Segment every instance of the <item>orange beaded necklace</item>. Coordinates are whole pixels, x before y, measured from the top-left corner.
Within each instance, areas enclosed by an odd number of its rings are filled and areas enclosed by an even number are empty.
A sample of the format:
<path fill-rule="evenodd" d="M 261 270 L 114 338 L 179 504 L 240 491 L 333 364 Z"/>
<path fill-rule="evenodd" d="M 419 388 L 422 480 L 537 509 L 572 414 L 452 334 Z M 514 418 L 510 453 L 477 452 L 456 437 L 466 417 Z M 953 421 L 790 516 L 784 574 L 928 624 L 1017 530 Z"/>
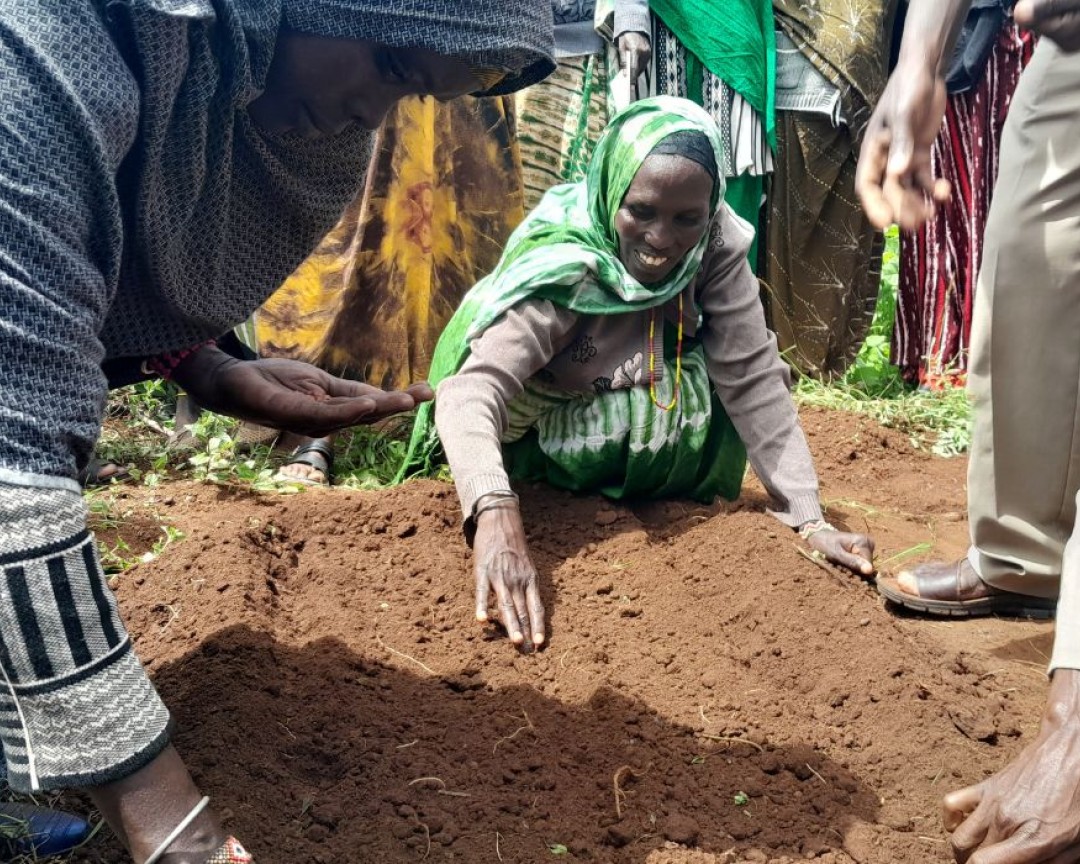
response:
<path fill-rule="evenodd" d="M 681 359 L 683 340 L 683 294 L 679 293 L 676 357 L 676 368 L 674 382 L 674 392 L 671 400 L 666 406 L 658 401 L 656 393 L 656 371 L 655 338 L 656 306 L 650 310 L 650 317 L 648 339 L 649 363 L 649 394 L 654 405 L 664 411 L 671 411 L 677 404 L 681 379 Z"/>

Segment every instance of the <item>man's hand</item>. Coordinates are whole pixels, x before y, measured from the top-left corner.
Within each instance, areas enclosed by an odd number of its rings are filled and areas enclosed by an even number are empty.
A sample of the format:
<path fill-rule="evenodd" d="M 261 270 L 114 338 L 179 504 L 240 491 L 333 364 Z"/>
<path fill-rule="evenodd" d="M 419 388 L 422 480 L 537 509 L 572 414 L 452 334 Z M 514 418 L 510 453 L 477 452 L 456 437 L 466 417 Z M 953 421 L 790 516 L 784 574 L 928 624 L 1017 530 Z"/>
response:
<path fill-rule="evenodd" d="M 875 569 L 873 564 L 874 542 L 868 535 L 829 530 L 819 530 L 809 536 L 807 543 L 814 550 L 822 555 L 829 561 L 844 567 L 858 574 L 867 575 L 873 574 Z"/>
<path fill-rule="evenodd" d="M 521 517 L 516 503 L 508 500 L 480 514 L 477 518 L 474 552 L 476 589 L 476 619 L 482 622 L 490 621 L 488 610 L 490 592 L 496 593 L 500 619 L 513 644 L 527 650 L 540 647 L 545 641 L 545 610 L 539 594 L 538 574 L 529 557 Z"/>
<path fill-rule="evenodd" d="M 646 71 L 651 57 L 652 51 L 649 37 L 644 33 L 633 31 L 628 31 L 620 35 L 616 41 L 616 52 L 618 56 L 620 65 L 628 71 L 631 84 L 637 81 L 638 77 Z"/>
<path fill-rule="evenodd" d="M 1058 669 L 1055 673 L 1038 737 L 1005 769 L 981 783 L 949 794 L 942 803 L 945 828 L 950 831 L 954 857 L 962 864 L 1055 864 L 1080 860 L 1080 670 Z"/>
<path fill-rule="evenodd" d="M 856 175 L 856 191 L 871 223 L 880 230 L 895 222 L 904 230 L 914 230 L 934 215 L 935 204 L 946 202 L 951 194 L 948 181 L 933 179 L 930 161 L 931 147 L 941 127 L 947 96 L 944 82 L 930 66 L 912 64 L 911 68 L 898 67 L 892 76 L 868 124 L 861 150 Z"/>
<path fill-rule="evenodd" d="M 1014 9 L 1014 19 L 1018 25 L 1053 41 L 1064 51 L 1070 53 L 1080 50 L 1080 0 L 1019 0 Z"/>
<path fill-rule="evenodd" d="M 413 409 L 419 403 L 433 398 L 432 389 L 427 384 L 416 384 L 403 391 L 384 391 L 366 384 L 337 378 L 307 363 L 285 359 L 236 360 L 214 346 L 207 346 L 186 359 L 176 370 L 173 377 L 200 405 L 215 412 L 313 437 L 321 437 L 349 426 L 375 422 L 391 415 Z"/>

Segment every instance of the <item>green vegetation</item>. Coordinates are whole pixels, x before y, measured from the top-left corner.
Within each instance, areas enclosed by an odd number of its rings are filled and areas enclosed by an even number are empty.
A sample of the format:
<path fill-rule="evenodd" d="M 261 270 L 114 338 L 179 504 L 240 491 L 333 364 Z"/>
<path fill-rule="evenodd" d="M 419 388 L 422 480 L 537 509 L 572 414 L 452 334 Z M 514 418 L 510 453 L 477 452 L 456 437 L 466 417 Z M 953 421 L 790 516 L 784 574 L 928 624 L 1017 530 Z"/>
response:
<path fill-rule="evenodd" d="M 795 397 L 798 404 L 867 414 L 885 426 L 907 433 L 916 446 L 929 448 L 938 455 L 951 456 L 966 452 L 970 445 L 971 408 L 963 388 L 952 388 L 941 391 L 923 391 L 905 382 L 890 361 L 890 344 L 896 309 L 899 274 L 899 234 L 894 226 L 887 233 L 878 303 L 869 334 L 855 362 L 842 378 L 827 384 L 805 377 L 796 384 Z"/>
<path fill-rule="evenodd" d="M 191 428 L 192 438 L 187 448 L 169 446 L 177 393 L 175 386 L 155 380 L 112 393 L 108 405 L 106 426 L 98 448 L 99 459 L 131 466 L 130 473 L 140 482 L 154 487 L 164 479 L 184 476 L 218 483 L 244 485 L 258 490 L 297 491 L 302 487 L 274 480 L 275 472 L 287 456 L 265 444 L 250 445 L 238 440 L 238 421 L 205 412 Z M 887 233 L 879 298 L 871 330 L 853 366 L 839 379 L 827 384 L 805 377 L 796 384 L 795 397 L 798 404 L 864 413 L 886 426 L 906 432 L 914 444 L 946 457 L 965 452 L 970 444 L 970 406 L 962 388 L 933 392 L 922 391 L 905 382 L 890 361 L 890 347 L 899 279 L 899 238 L 895 227 Z M 352 489 L 378 488 L 390 481 L 403 455 L 412 418 L 406 415 L 373 428 L 361 427 L 342 433 L 335 444 L 335 484 Z M 113 550 L 119 566 L 124 559 L 124 549 Z M 449 477 L 445 467 L 438 476 Z"/>
<path fill-rule="evenodd" d="M 156 486 L 164 479 L 186 477 L 227 485 L 243 485 L 261 491 L 299 492 L 300 485 L 275 480 L 275 473 L 288 456 L 267 444 L 247 444 L 238 438 L 240 423 L 234 419 L 204 412 L 190 428 L 191 439 L 186 446 L 170 446 L 170 437 L 175 431 L 173 417 L 177 393 L 173 385 L 153 380 L 110 393 L 105 427 L 96 452 L 100 461 L 132 466 L 128 473 L 145 485 Z M 411 425 L 411 414 L 389 420 L 377 427 L 359 427 L 341 433 L 335 442 L 335 485 L 356 489 L 378 488 L 390 482 L 404 454 Z"/>

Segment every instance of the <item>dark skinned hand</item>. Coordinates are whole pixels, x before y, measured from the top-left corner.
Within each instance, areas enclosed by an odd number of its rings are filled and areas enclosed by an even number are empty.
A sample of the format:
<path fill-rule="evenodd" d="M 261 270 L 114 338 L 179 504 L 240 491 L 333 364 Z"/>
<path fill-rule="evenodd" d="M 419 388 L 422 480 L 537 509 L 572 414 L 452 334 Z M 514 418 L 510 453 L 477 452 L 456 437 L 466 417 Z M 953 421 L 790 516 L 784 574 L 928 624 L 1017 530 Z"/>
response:
<path fill-rule="evenodd" d="M 1014 19 L 1019 26 L 1032 31 L 1051 40 L 1066 53 L 1073 53 L 1080 49 L 1080 0 L 1019 0 L 1014 9 Z"/>
<path fill-rule="evenodd" d="M 947 181 L 933 178 L 931 167 L 931 147 L 941 127 L 947 96 L 944 82 L 931 68 L 919 66 L 914 68 L 898 67 L 890 79 L 880 100 L 869 121 L 860 153 L 856 175 L 856 191 L 870 222 L 880 230 L 896 222 L 904 230 L 915 230 L 934 215 L 936 205 L 949 201 L 951 189 Z"/>
<path fill-rule="evenodd" d="M 313 437 L 320 437 L 350 426 L 375 422 L 397 413 L 413 409 L 418 404 L 434 397 L 428 384 L 414 384 L 404 391 L 384 391 L 366 384 L 337 378 L 307 363 L 282 359 L 243 361 L 233 358 L 214 346 L 207 346 L 183 361 L 172 376 L 200 405 L 214 412 Z"/>
<path fill-rule="evenodd" d="M 539 594 L 539 578 L 529 556 L 520 512 L 515 502 L 507 501 L 477 516 L 473 549 L 476 586 L 476 620 L 483 622 L 489 621 L 489 601 L 491 592 L 495 594 L 499 612 L 498 617 L 513 643 L 524 650 L 541 647 L 545 641 L 545 610 Z"/>
<path fill-rule="evenodd" d="M 652 53 L 650 39 L 644 32 L 628 31 L 620 35 L 616 41 L 616 52 L 619 59 L 620 67 L 624 67 L 628 70 L 630 81 L 635 82 L 647 69 Z"/>
<path fill-rule="evenodd" d="M 981 783 L 951 793 L 943 800 L 943 821 L 950 834 L 954 858 L 963 864 L 1063 864 L 1080 860 L 1080 670 L 1058 669 L 1054 674 L 1038 737 L 1006 768 Z"/>
<path fill-rule="evenodd" d="M 811 548 L 825 557 L 825 559 L 861 575 L 871 575 L 875 570 L 873 563 L 874 545 L 873 539 L 867 535 L 830 530 L 821 530 L 814 533 L 808 538 L 807 543 Z"/>

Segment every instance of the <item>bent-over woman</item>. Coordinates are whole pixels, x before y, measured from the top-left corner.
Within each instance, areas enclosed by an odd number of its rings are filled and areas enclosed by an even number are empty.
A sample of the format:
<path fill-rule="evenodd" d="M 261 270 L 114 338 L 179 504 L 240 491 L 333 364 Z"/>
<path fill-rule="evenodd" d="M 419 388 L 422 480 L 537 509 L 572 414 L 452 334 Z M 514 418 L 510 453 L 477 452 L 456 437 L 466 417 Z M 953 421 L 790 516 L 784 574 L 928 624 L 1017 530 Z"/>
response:
<path fill-rule="evenodd" d="M 408 409 L 431 394 L 425 386 L 391 394 L 288 360 L 239 361 L 212 342 L 248 317 L 326 234 L 361 185 L 373 130 L 396 102 L 408 96 L 502 95 L 528 85 L 553 70 L 550 15 L 526 0 L 485 0 L 382 2 L 367 0 L 89 0 L 0 2 L 0 292 L 0 726 L 0 756 L 11 788 L 23 794 L 77 786 L 87 793 L 136 864 L 243 864 L 253 857 L 225 831 L 170 741 L 170 715 L 140 662 L 105 579 L 76 476 L 87 464 L 100 431 L 108 386 L 155 374 L 172 378 L 206 408 L 272 426 L 318 435 Z M 245 791 L 245 775 L 238 770 L 231 791 Z"/>
<path fill-rule="evenodd" d="M 432 383 L 438 383 L 434 422 L 454 476 L 469 532 L 475 531 L 476 616 L 487 621 L 490 590 L 497 595 L 501 620 L 514 643 L 540 645 L 545 639 L 544 613 L 510 476 L 544 480 L 565 490 L 598 492 L 615 499 L 684 496 L 702 501 L 739 496 L 747 456 L 772 498 L 771 512 L 826 558 L 861 573 L 872 572 L 872 541 L 866 536 L 836 531 L 822 519 L 815 470 L 788 391 L 789 373 L 767 328 L 747 256 L 754 231 L 724 203 L 720 135 L 708 113 L 685 99 L 658 97 L 635 103 L 616 117 L 599 142 L 584 182 L 554 187 L 512 236 L 496 270 L 472 289 L 442 336 L 433 360 Z M 412 458 L 434 445 L 429 406 L 423 406 L 414 433 Z"/>

